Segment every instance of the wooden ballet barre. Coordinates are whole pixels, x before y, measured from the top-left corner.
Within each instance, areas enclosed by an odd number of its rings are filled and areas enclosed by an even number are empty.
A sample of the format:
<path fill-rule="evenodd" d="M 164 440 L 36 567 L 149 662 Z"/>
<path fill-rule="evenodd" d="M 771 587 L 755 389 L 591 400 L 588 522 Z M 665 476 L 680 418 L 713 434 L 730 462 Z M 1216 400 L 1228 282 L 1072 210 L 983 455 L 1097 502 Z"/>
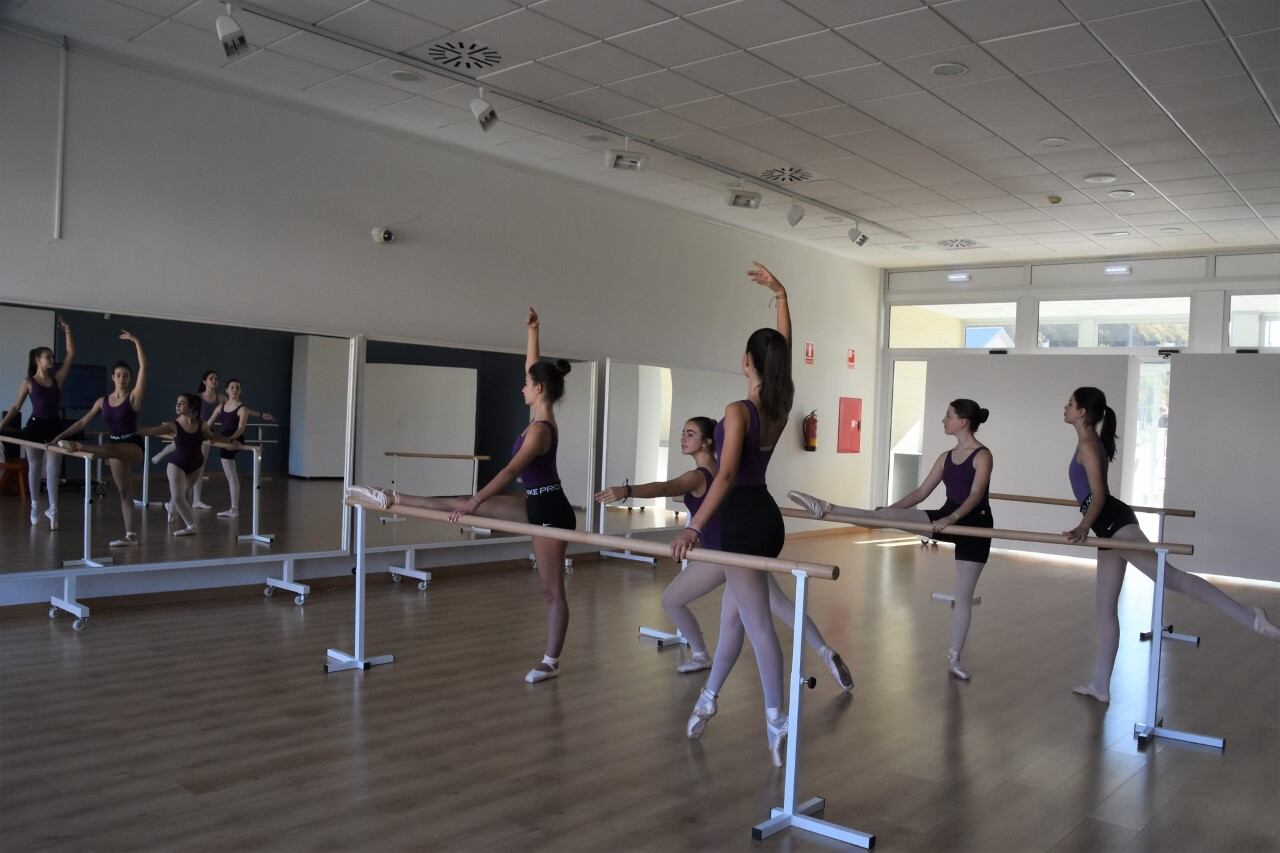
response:
<path fill-rule="evenodd" d="M 95 458 L 91 453 L 84 451 L 73 451 L 62 448 L 55 444 L 44 444 L 10 436 L 0 436 L 0 442 L 26 447 L 41 451 L 50 452 L 61 455 L 91 460 Z"/>
<path fill-rule="evenodd" d="M 1194 546 L 1187 544 L 1154 542 L 1088 537 L 1083 542 L 1072 542 L 1063 535 L 995 528 L 986 528 L 957 525 L 952 525 L 936 531 L 948 535 L 1065 545 L 1080 547 L 1107 548 L 1134 551 L 1164 551 L 1169 554 L 1190 555 L 1194 554 Z M 931 535 L 935 532 L 932 524 L 914 522 L 881 520 L 868 515 L 829 513 L 818 520 L 802 509 L 783 508 L 782 515 L 794 518 L 850 524 L 872 528 L 887 528 Z"/>
<path fill-rule="evenodd" d="M 463 515 L 455 522 L 450 522 L 450 513 L 394 504 L 392 508 L 398 513 L 411 517 L 465 526 L 484 527 L 514 534 L 556 539 L 570 543 L 592 545 L 613 549 L 624 548 L 658 557 L 670 557 L 670 549 L 668 545 L 614 536 L 561 529 L 474 515 Z M 839 566 L 761 557 L 695 547 L 689 553 L 688 560 L 789 575 L 799 571 L 813 578 L 836 580 L 839 576 Z M 377 510 L 382 508 L 373 503 L 347 497 L 344 502 L 348 506 Z"/>
<path fill-rule="evenodd" d="M 1034 503 L 1052 505 L 1078 507 L 1081 503 L 1072 499 L 1029 496 L 1001 493 L 990 493 L 989 498 L 993 500 Z M 1147 506 L 1129 505 L 1136 512 L 1160 514 L 1167 516 L 1191 518 L 1196 517 L 1196 512 L 1192 510 Z"/>
<path fill-rule="evenodd" d="M 384 455 L 390 457 L 469 460 L 484 461 L 490 461 L 492 457 L 487 455 L 452 454 L 446 453 L 420 452 L 396 451 L 386 451 Z"/>

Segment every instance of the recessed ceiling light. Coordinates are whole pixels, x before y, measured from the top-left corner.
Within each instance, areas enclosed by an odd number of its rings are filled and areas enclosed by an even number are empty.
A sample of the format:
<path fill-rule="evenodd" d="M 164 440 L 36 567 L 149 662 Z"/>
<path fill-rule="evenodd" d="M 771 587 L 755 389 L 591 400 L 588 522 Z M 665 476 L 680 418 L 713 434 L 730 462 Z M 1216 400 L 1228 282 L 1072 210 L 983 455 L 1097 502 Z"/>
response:
<path fill-rule="evenodd" d="M 932 66 L 931 70 L 934 75 L 948 77 L 965 75 L 969 70 L 968 66 L 961 63 L 948 61 L 936 64 Z"/>
<path fill-rule="evenodd" d="M 1039 146 L 1047 148 L 1059 148 L 1070 144 L 1070 140 L 1063 137 L 1047 137 L 1039 140 Z"/>
<path fill-rule="evenodd" d="M 1130 199 L 1136 196 L 1135 191 L 1126 189 L 1117 189 L 1109 192 L 1108 197 L 1112 199 L 1122 200 L 1123 199 Z"/>
<path fill-rule="evenodd" d="M 609 135 L 601 133 L 592 133 L 584 135 L 584 138 L 589 141 L 596 142 L 605 142 L 611 139 Z"/>
<path fill-rule="evenodd" d="M 398 69 L 391 72 L 390 75 L 393 79 L 403 82 L 418 82 L 423 79 L 422 75 L 414 71 L 405 69 Z"/>
<path fill-rule="evenodd" d="M 1179 227 L 1164 227 L 1159 230 L 1163 233 L 1170 234 L 1181 233 L 1183 229 Z"/>
<path fill-rule="evenodd" d="M 843 222 L 843 217 L 838 216 L 834 215 L 828 215 L 823 217 L 825 221 L 829 222 L 838 223 Z"/>
<path fill-rule="evenodd" d="M 1120 231 L 1095 232 L 1095 236 L 1106 237 L 1118 237 L 1129 236 L 1131 232 L 1122 230 Z"/>
<path fill-rule="evenodd" d="M 1083 180 L 1087 183 L 1094 184 L 1105 184 L 1112 183 L 1118 179 L 1114 174 L 1106 173 L 1093 173 L 1085 176 Z"/>

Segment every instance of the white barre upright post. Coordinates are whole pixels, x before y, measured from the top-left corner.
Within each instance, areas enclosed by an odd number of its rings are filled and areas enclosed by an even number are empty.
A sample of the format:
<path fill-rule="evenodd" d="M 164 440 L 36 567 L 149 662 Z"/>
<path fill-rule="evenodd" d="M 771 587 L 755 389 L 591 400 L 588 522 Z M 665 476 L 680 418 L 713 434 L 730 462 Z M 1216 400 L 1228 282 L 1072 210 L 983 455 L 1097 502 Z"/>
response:
<path fill-rule="evenodd" d="M 149 492 L 151 457 L 150 447 L 151 445 L 151 436 L 143 436 L 144 444 L 144 456 L 141 493 L 141 499 L 134 499 L 134 505 L 141 508 L 146 509 L 150 508 L 151 504 L 149 497 Z M 164 503 L 157 501 L 156 506 L 162 505 Z"/>
<path fill-rule="evenodd" d="M 83 528 L 83 543 L 82 558 L 63 562 L 63 567 L 88 567 L 97 568 L 112 564 L 114 559 L 106 556 L 95 558 L 91 556 L 92 519 L 91 512 L 93 481 L 93 458 L 89 456 L 84 456 L 84 486 L 83 507 L 84 511 Z"/>
<path fill-rule="evenodd" d="M 1163 642 L 1151 642 L 1149 649 L 1148 683 L 1145 721 L 1134 724 L 1134 735 L 1142 743 L 1155 736 L 1222 749 L 1226 746 L 1224 739 L 1170 729 L 1162 725 L 1163 720 L 1157 717 Z M 1151 629 L 1153 637 L 1160 635 L 1163 622 L 1163 607 L 1166 573 L 1167 548 L 1156 548 L 1157 566 L 1151 616 Z"/>
<path fill-rule="evenodd" d="M 478 472 L 479 458 L 473 455 L 472 460 L 472 476 L 471 495 L 477 494 L 478 489 Z M 489 528 L 477 527 L 474 526 L 470 528 L 473 533 L 480 533 L 486 535 L 490 535 L 493 531 Z M 420 589 L 426 590 L 423 581 L 429 582 L 430 578 L 429 572 L 425 579 L 420 578 Z M 406 559 L 406 567 L 412 567 L 412 562 Z"/>
<path fill-rule="evenodd" d="M 788 742 L 785 768 L 783 806 L 771 809 L 771 818 L 755 826 L 752 831 L 753 840 L 762 840 L 788 828 L 796 828 L 852 845 L 869 849 L 874 845 L 875 836 L 811 816 L 825 810 L 826 800 L 816 796 L 796 807 L 796 778 L 798 774 L 802 714 L 801 701 L 801 687 L 805 680 L 801 672 L 803 656 L 803 627 L 805 623 L 808 575 L 802 570 L 793 570 L 796 580 L 794 624 L 801 627 L 793 632 L 789 697 Z"/>
<path fill-rule="evenodd" d="M 261 451 L 259 447 L 254 446 L 250 448 L 252 456 L 252 526 L 251 533 L 239 535 L 236 539 L 241 542 L 251 541 L 268 545 L 274 541 L 276 535 L 261 533 L 259 529 L 260 513 L 260 494 L 261 490 L 260 475 L 260 469 Z"/>
<path fill-rule="evenodd" d="M 355 553 L 356 561 L 354 634 L 353 639 L 353 653 L 349 654 L 337 649 L 327 649 L 326 673 L 356 669 L 368 669 L 374 666 L 393 663 L 394 655 L 375 656 L 367 659 L 364 656 L 364 627 L 366 562 L 366 509 L 358 505 L 356 509 Z"/>
<path fill-rule="evenodd" d="M 642 626 L 638 629 L 639 636 L 655 639 L 659 649 L 671 645 L 689 645 L 688 641 L 679 630 L 673 633 L 650 627 Z M 681 560 L 681 572 L 686 569 L 688 560 Z"/>
<path fill-rule="evenodd" d="M 1198 647 L 1201 640 L 1200 636 L 1174 632 L 1173 624 L 1164 625 L 1161 635 L 1162 641 L 1174 641 L 1190 643 Z M 1158 526 L 1157 541 L 1165 542 L 1165 528 L 1166 514 L 1162 511 L 1156 512 L 1158 519 Z M 1144 631 L 1139 633 L 1139 642 L 1146 642 L 1151 640 L 1152 634 Z"/>
<path fill-rule="evenodd" d="M 382 514 L 378 519 L 380 523 L 398 523 L 407 521 L 407 518 L 398 515 L 394 509 L 391 514 Z M 393 469 L 391 481 L 391 490 L 395 491 L 396 480 L 398 473 L 398 463 L 399 455 L 392 455 L 393 463 Z"/>

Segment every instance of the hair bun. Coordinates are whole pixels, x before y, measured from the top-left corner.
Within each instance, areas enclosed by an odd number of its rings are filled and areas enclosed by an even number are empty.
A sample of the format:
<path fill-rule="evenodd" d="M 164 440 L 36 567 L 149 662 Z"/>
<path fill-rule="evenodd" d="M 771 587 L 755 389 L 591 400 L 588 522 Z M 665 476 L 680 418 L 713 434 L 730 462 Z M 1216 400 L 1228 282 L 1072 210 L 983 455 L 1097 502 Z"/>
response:
<path fill-rule="evenodd" d="M 989 418 L 989 410 L 985 408 L 980 408 L 978 414 L 977 420 L 979 424 L 987 422 Z"/>
<path fill-rule="evenodd" d="M 557 359 L 554 366 L 560 371 L 562 375 L 568 375 L 571 371 L 571 363 L 564 359 Z"/>

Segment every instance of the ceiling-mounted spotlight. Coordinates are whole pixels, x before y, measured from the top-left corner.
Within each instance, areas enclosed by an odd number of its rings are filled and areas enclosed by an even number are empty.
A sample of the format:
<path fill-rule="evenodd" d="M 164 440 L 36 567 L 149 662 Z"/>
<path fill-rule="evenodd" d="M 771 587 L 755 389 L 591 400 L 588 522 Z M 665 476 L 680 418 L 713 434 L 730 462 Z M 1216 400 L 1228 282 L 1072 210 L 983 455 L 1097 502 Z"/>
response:
<path fill-rule="evenodd" d="M 802 221 L 806 213 L 805 209 L 798 204 L 792 204 L 788 211 L 786 218 L 790 227 L 794 228 Z"/>
<path fill-rule="evenodd" d="M 247 41 L 242 29 L 232 16 L 231 3 L 226 3 L 226 15 L 219 16 L 215 22 L 215 28 L 226 56 L 231 57 L 247 50 Z"/>
<path fill-rule="evenodd" d="M 639 171 L 644 169 L 649 159 L 647 154 L 629 151 L 629 138 L 624 138 L 624 149 L 608 149 L 605 153 L 606 167 L 627 171 Z"/>
<path fill-rule="evenodd" d="M 470 108 L 482 131 L 486 132 L 499 120 L 493 107 L 484 97 L 484 89 L 480 88 L 478 97 L 470 101 Z"/>
<path fill-rule="evenodd" d="M 867 243 L 869 238 L 856 224 L 848 232 L 849 238 L 855 246 L 861 247 Z"/>

